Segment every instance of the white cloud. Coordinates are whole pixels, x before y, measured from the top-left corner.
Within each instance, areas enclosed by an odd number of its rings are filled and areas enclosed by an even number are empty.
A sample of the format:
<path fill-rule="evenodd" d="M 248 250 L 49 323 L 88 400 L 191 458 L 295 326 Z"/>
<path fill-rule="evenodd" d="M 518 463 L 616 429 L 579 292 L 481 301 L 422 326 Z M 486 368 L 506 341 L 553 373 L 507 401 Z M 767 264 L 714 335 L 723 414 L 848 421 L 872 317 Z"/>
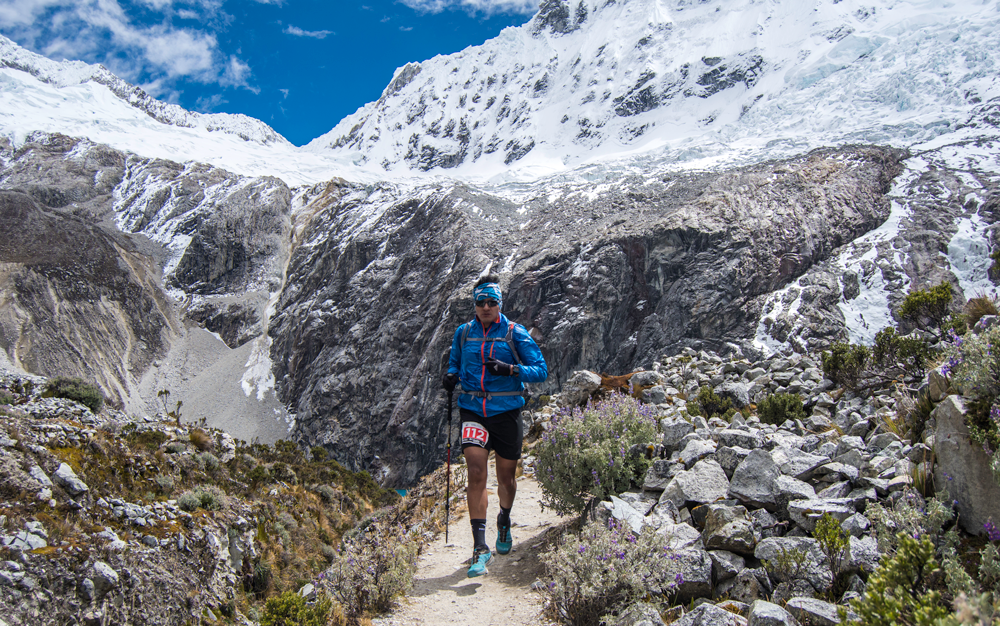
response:
<path fill-rule="evenodd" d="M 52 7 L 66 4 L 66 0 L 4 0 L 0 5 L 0 25 L 18 26 L 23 25 L 31 25 L 41 13 Z"/>
<path fill-rule="evenodd" d="M 403 32 L 409 32 L 413 30 L 413 26 L 401 26 L 400 25 L 399 30 Z"/>
<path fill-rule="evenodd" d="M 290 25 L 283 30 L 283 33 L 301 37 L 309 37 L 319 39 L 323 39 L 332 34 L 337 34 L 334 32 L 329 30 L 307 31 L 297 27 Z"/>
<path fill-rule="evenodd" d="M 127 14 L 118 0 L 0 0 L 0 27 L 18 43 L 34 48 L 55 59 L 68 58 L 102 63 L 124 78 L 150 86 L 149 93 L 159 96 L 170 93 L 174 87 L 171 83 L 182 79 L 250 89 L 251 68 L 237 57 L 223 53 L 215 34 L 206 30 L 205 22 L 218 18 L 222 0 L 134 0 L 156 15 L 145 23 L 138 23 Z M 176 27 L 170 22 L 173 16 L 186 20 L 201 19 L 197 27 Z"/>
<path fill-rule="evenodd" d="M 243 87 L 248 89 L 255 94 L 259 93 L 259 89 L 248 84 L 248 80 L 252 74 L 250 66 L 231 54 L 220 83 L 224 86 Z"/>
<path fill-rule="evenodd" d="M 284 0 L 254 0 L 257 2 L 261 4 L 273 4 L 280 7 L 284 4 Z"/>
<path fill-rule="evenodd" d="M 483 14 L 487 15 L 500 14 L 516 14 L 531 15 L 538 11 L 539 0 L 398 0 L 410 8 L 421 12 L 436 13 L 453 9 L 463 10 L 473 14 Z"/>
<path fill-rule="evenodd" d="M 283 99 L 287 99 L 290 90 L 288 89 L 281 88 L 278 90 L 282 93 Z"/>
<path fill-rule="evenodd" d="M 199 98 L 196 103 L 195 107 L 197 111 L 204 113 L 210 113 L 215 111 L 224 104 L 228 103 L 228 100 L 224 98 L 221 94 L 214 94 L 207 97 Z"/>

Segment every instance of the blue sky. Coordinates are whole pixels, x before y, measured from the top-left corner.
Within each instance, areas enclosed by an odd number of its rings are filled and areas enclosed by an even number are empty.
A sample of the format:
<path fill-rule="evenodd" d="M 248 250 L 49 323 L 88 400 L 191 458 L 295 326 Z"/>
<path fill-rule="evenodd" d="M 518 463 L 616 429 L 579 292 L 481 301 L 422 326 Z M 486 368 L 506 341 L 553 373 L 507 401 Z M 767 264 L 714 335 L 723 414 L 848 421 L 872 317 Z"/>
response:
<path fill-rule="evenodd" d="M 56 60 L 71 59 L 101 64 L 158 98 L 198 112 L 244 113 L 266 122 L 298 146 L 330 130 L 338 121 L 366 103 L 378 98 L 397 67 L 482 43 L 506 27 L 524 24 L 538 8 L 536 0 L 0 0 L 0 33 L 31 50 Z"/>

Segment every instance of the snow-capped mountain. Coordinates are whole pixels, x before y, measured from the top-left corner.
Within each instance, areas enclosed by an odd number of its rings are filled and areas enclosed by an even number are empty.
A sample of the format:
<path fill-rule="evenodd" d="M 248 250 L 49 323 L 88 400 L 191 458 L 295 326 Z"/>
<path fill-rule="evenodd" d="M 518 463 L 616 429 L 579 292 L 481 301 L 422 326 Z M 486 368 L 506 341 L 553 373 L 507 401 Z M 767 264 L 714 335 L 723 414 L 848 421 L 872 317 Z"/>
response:
<path fill-rule="evenodd" d="M 354 180 L 366 180 L 366 175 L 348 161 L 335 155 L 309 153 L 294 146 L 265 123 L 241 114 L 199 114 L 157 100 L 100 65 L 92 65 L 77 61 L 53 61 L 24 49 L 0 35 L 0 133 L 17 145 L 23 144 L 34 132 L 55 133 L 81 138 L 145 157 L 177 161 L 206 163 L 245 176 L 275 175 L 292 185 L 320 182 L 338 176 L 348 176 Z"/>
<path fill-rule="evenodd" d="M 266 145 L 271 144 L 287 145 L 288 141 L 262 121 L 240 114 L 201 114 L 188 111 L 177 105 L 160 102 L 140 89 L 115 75 L 102 65 L 93 65 L 78 61 L 56 62 L 22 48 L 0 34 L 0 67 L 23 71 L 28 73 L 42 82 L 60 88 L 70 87 L 92 82 L 104 86 L 124 103 L 144 113 L 160 123 L 177 127 L 196 128 L 233 135 L 245 141 Z"/>
<path fill-rule="evenodd" d="M 359 152 L 367 162 L 387 170 L 453 168 L 458 176 L 473 170 L 504 171 L 513 164 L 553 171 L 596 159 L 644 153 L 663 162 L 703 166 L 719 160 L 730 163 L 785 156 L 820 146 L 857 142 L 909 145 L 952 130 L 966 119 L 973 105 L 1000 95 L 997 73 L 1000 16 L 994 2 L 929 2 L 921 0 L 813 0 L 794 2 L 727 0 L 543 0 L 539 13 L 525 26 L 507 29 L 483 45 L 400 68 L 380 99 L 341 121 L 333 130 L 308 144 L 312 151 Z"/>

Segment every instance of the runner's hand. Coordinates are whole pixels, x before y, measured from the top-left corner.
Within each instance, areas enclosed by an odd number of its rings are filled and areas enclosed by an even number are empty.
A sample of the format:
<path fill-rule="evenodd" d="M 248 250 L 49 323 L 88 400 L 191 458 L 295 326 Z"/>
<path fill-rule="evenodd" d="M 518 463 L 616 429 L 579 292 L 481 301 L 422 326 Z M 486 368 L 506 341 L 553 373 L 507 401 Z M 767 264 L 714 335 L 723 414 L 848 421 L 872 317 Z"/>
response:
<path fill-rule="evenodd" d="M 457 374 L 451 373 L 446 373 L 442 379 L 442 385 L 445 390 L 449 392 L 453 392 L 459 380 Z"/>
<path fill-rule="evenodd" d="M 509 376 L 515 375 L 515 368 L 513 365 L 499 361 L 495 359 L 489 359 L 485 364 L 487 371 L 494 375 Z"/>

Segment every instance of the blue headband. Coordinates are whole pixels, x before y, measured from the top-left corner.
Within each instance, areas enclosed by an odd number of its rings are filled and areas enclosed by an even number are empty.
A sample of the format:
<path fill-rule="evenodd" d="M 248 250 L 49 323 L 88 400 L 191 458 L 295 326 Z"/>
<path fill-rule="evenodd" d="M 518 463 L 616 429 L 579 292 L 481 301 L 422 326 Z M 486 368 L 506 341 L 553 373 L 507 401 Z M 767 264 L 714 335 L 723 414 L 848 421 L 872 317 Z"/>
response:
<path fill-rule="evenodd" d="M 495 283 L 486 283 L 474 288 L 473 296 L 475 301 L 486 298 L 493 298 L 502 306 L 502 293 L 499 284 Z"/>

